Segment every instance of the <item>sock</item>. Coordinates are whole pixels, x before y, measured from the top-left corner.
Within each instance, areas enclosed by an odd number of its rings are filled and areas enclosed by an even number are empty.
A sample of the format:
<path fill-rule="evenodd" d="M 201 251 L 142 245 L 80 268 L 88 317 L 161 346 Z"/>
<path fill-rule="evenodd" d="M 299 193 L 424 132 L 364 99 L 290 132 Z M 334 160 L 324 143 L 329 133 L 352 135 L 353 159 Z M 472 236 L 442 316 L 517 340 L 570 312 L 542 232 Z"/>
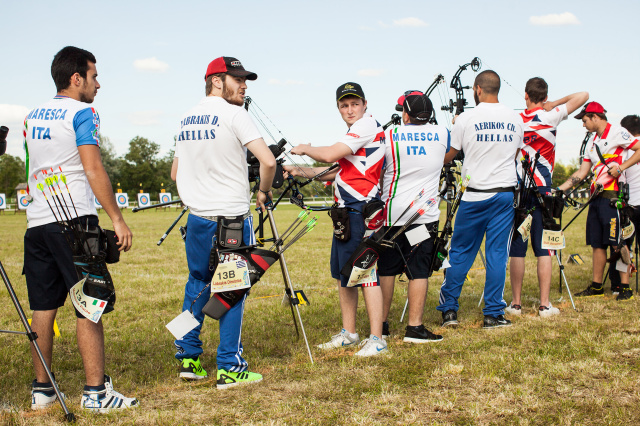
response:
<path fill-rule="evenodd" d="M 84 391 L 101 392 L 106 390 L 106 388 L 104 384 L 103 384 L 99 386 L 91 386 L 85 385 L 84 387 Z"/>
<path fill-rule="evenodd" d="M 46 382 L 42 383 L 35 380 L 32 383 L 32 389 L 38 389 L 38 392 L 50 397 L 54 395 L 55 395 L 55 391 L 51 382 Z"/>
<path fill-rule="evenodd" d="M 598 290 L 602 289 L 602 283 L 598 283 L 594 281 L 593 281 L 591 285 L 591 287 L 597 290 Z"/>
<path fill-rule="evenodd" d="M 358 336 L 358 334 L 356 333 L 352 333 L 346 332 L 348 333 L 350 338 L 352 339 L 356 339 Z"/>

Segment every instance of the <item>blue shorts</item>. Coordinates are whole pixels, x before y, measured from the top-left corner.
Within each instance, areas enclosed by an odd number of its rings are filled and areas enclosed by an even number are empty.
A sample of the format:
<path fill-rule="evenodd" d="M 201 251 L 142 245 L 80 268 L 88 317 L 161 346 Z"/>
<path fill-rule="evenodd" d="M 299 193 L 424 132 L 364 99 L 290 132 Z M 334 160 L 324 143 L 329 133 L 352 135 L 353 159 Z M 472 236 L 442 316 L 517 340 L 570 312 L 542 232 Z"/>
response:
<path fill-rule="evenodd" d="M 334 237 L 332 241 L 331 255 L 330 262 L 331 274 L 333 278 L 341 280 L 341 287 L 347 287 L 349 277 L 341 274 L 340 271 L 351 255 L 356 249 L 364 236 L 365 230 L 364 218 L 361 213 L 349 211 L 349 216 L 351 237 L 348 241 L 342 242 Z M 377 284 L 379 286 L 379 279 Z"/>
<path fill-rule="evenodd" d="M 617 208 L 610 205 L 611 200 L 599 196 L 590 203 L 588 213 L 586 227 L 586 244 L 594 248 L 604 249 L 609 246 L 617 246 L 619 243 L 620 225 L 619 214 Z"/>
<path fill-rule="evenodd" d="M 426 224 L 431 237 L 430 238 L 415 245 L 411 246 L 405 234 L 406 232 L 424 224 L 411 225 L 404 233 L 394 240 L 396 244 L 393 249 L 388 249 L 381 254 L 378 263 L 378 276 L 394 276 L 405 272 L 407 276 L 410 280 L 421 279 L 427 279 L 429 275 L 435 240 L 437 236 L 438 226 L 438 221 Z M 394 235 L 400 227 L 392 227 L 388 235 Z"/>
<path fill-rule="evenodd" d="M 528 248 L 528 242 L 531 241 L 531 243 L 535 257 L 554 256 L 556 251 L 541 248 L 543 229 L 543 214 L 536 197 L 532 196 L 525 204 L 526 208 L 529 209 L 534 206 L 537 208 L 532 212 L 532 220 L 529 239 L 527 241 L 523 241 L 521 235 L 518 233 L 514 232 L 509 255 L 510 257 L 525 258 Z M 540 187 L 539 190 L 541 194 L 549 194 L 549 190 L 548 187 Z M 521 225 L 519 223 L 515 224 L 516 228 Z"/>

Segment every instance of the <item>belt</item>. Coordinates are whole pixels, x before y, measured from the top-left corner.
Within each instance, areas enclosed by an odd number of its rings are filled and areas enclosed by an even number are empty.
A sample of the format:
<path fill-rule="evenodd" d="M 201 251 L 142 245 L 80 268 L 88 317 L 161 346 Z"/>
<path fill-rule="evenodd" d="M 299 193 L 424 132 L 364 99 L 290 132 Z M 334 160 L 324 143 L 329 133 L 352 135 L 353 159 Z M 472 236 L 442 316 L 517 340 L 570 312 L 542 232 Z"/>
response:
<path fill-rule="evenodd" d="M 618 191 L 612 190 L 603 190 L 599 195 L 599 197 L 601 197 L 605 199 L 617 199 L 618 197 Z"/>
<path fill-rule="evenodd" d="M 478 189 L 470 187 L 467 187 L 466 190 L 470 192 L 483 193 L 488 193 L 509 192 L 515 192 L 515 187 L 503 187 L 484 189 Z"/>
<path fill-rule="evenodd" d="M 198 217 L 209 221 L 216 222 L 217 222 L 219 217 L 228 218 L 234 218 L 237 216 L 201 216 L 195 215 Z M 242 215 L 243 219 L 247 219 L 249 217 L 253 215 L 250 211 Z"/>

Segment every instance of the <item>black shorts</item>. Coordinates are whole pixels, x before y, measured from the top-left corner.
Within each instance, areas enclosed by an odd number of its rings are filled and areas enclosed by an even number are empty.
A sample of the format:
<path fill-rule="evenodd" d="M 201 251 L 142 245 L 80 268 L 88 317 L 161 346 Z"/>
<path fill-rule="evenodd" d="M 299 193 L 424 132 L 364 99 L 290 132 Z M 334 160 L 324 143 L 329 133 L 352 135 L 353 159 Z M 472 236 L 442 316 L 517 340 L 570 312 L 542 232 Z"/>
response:
<path fill-rule="evenodd" d="M 410 245 L 404 233 L 395 239 L 395 245 L 393 249 L 388 249 L 381 254 L 378 263 L 378 276 L 394 276 L 405 272 L 410 280 L 417 279 L 424 279 L 428 278 L 431 261 L 433 253 L 435 238 L 437 236 L 438 222 L 427 223 L 427 228 L 431 237 L 414 246 Z M 393 236 L 400 227 L 393 227 L 387 235 Z M 408 228 L 405 232 L 425 224 L 414 224 Z"/>
<path fill-rule="evenodd" d="M 36 311 L 53 310 L 63 306 L 69 291 L 79 280 L 73 261 L 72 251 L 57 222 L 26 229 L 24 240 L 24 274 L 26 279 L 30 309 Z M 97 216 L 85 216 L 80 220 L 88 220 L 90 226 L 98 226 L 98 220 Z M 84 317 L 76 310 L 76 315 L 79 319 Z"/>
<path fill-rule="evenodd" d="M 588 213 L 586 227 L 586 244 L 592 246 L 592 248 L 599 248 L 604 249 L 609 246 L 616 246 L 619 244 L 620 226 L 620 218 L 617 208 L 610 205 L 611 200 L 599 196 L 590 203 Z"/>

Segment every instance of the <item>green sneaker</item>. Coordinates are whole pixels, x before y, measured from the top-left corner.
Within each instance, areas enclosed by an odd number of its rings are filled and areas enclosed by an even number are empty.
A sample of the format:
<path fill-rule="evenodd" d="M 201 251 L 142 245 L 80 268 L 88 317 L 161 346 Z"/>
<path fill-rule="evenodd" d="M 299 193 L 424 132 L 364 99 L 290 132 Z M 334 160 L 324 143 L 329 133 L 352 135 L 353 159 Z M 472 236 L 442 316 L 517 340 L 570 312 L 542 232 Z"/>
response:
<path fill-rule="evenodd" d="M 195 359 L 190 358 L 186 358 L 182 359 L 181 368 L 179 376 L 181 378 L 184 380 L 199 380 L 207 378 L 207 373 L 202 367 L 200 362 L 199 357 Z"/>
<path fill-rule="evenodd" d="M 239 372 L 230 372 L 224 369 L 217 369 L 217 389 L 224 389 L 235 386 L 245 384 L 250 384 L 257 383 L 262 381 L 262 375 L 255 373 L 247 371 Z"/>

